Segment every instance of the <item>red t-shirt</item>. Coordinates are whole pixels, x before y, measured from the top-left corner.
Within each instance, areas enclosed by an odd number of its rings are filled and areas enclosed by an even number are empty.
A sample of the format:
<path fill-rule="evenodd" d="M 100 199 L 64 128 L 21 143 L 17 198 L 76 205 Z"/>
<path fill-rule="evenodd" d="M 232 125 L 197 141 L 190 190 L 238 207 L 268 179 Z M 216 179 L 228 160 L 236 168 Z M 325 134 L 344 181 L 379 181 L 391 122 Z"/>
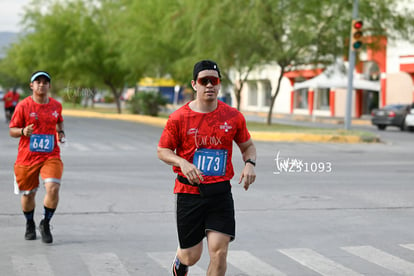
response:
<path fill-rule="evenodd" d="M 10 91 L 4 95 L 4 107 L 7 108 L 11 107 L 16 106 L 19 100 L 20 95 L 16 92 L 17 93 L 13 93 L 13 91 Z"/>
<path fill-rule="evenodd" d="M 48 104 L 39 104 L 33 101 L 32 97 L 27 97 L 18 104 L 9 125 L 10 128 L 15 127 L 22 128 L 34 123 L 32 137 L 21 136 L 18 149 L 16 164 L 25 165 L 31 165 L 39 163 L 52 158 L 60 158 L 60 149 L 57 142 L 56 131 L 56 124 L 62 122 L 63 122 L 62 111 L 62 104 L 50 97 Z"/>
<path fill-rule="evenodd" d="M 188 103 L 171 114 L 164 129 L 159 142 L 159 147 L 172 149 L 179 156 L 192 163 L 195 161 L 196 167 L 211 170 L 203 174 L 204 184 L 212 183 L 229 180 L 234 176 L 232 161 L 233 140 L 238 144 L 246 142 L 250 139 L 250 135 L 247 129 L 245 118 L 237 109 L 233 108 L 218 100 L 218 105 L 216 109 L 209 113 L 201 113 L 191 110 Z M 197 187 L 183 184 L 176 179 L 174 193 L 184 193 L 199 194 Z M 180 168 L 173 166 L 173 171 L 183 176 Z M 217 168 L 216 172 L 213 168 Z"/>

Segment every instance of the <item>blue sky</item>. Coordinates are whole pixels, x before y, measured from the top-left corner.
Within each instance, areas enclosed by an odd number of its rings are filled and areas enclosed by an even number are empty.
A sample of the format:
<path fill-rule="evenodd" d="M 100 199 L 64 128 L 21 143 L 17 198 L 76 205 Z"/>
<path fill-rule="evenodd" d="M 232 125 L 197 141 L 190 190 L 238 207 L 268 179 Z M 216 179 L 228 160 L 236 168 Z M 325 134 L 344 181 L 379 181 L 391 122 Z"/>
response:
<path fill-rule="evenodd" d="M 15 32 L 19 32 L 20 28 L 18 23 L 22 17 L 23 11 L 23 6 L 27 5 L 31 0 L 0 0 L 0 32 L 7 31 Z"/>

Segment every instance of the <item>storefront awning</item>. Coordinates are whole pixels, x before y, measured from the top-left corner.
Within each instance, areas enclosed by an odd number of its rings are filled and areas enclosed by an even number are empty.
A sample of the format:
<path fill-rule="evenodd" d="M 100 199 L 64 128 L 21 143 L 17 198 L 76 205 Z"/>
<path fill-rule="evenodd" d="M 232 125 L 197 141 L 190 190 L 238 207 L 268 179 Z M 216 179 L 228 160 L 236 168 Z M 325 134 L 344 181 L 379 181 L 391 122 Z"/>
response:
<path fill-rule="evenodd" d="M 297 90 L 305 88 L 311 89 L 326 88 L 348 88 L 348 78 L 346 70 L 343 64 L 338 63 L 328 67 L 324 72 L 317 76 L 313 78 L 306 81 L 294 84 L 294 90 Z M 353 83 L 353 88 L 356 89 L 375 91 L 380 91 L 380 81 L 371 81 L 358 78 L 358 76 L 354 76 Z"/>

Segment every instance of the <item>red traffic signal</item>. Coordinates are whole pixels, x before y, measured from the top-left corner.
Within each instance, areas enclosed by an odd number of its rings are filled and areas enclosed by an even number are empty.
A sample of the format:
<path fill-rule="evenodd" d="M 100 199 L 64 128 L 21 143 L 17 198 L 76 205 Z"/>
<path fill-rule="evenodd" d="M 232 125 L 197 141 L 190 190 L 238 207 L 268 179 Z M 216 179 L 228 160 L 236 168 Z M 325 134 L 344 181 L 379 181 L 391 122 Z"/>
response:
<path fill-rule="evenodd" d="M 359 20 L 354 20 L 354 28 L 357 29 L 361 29 L 363 25 L 363 22 Z"/>
<path fill-rule="evenodd" d="M 353 20 L 352 22 L 351 41 L 351 46 L 353 51 L 357 51 L 361 49 L 363 44 L 362 40 L 363 36 L 362 28 L 363 26 L 363 21 L 361 20 Z"/>

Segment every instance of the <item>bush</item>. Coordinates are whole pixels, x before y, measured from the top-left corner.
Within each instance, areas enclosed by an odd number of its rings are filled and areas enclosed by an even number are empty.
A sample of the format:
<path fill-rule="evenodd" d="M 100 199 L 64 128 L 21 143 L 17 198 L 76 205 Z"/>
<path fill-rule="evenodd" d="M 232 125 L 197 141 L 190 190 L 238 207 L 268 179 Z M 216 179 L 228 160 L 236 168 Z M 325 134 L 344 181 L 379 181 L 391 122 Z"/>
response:
<path fill-rule="evenodd" d="M 114 96 L 112 95 L 105 95 L 104 98 L 104 103 L 114 103 L 115 101 Z"/>
<path fill-rule="evenodd" d="M 161 96 L 159 92 L 139 92 L 128 101 L 128 106 L 132 114 L 141 114 L 153 116 L 158 116 L 158 113 L 161 107 L 167 105 L 167 100 Z"/>

